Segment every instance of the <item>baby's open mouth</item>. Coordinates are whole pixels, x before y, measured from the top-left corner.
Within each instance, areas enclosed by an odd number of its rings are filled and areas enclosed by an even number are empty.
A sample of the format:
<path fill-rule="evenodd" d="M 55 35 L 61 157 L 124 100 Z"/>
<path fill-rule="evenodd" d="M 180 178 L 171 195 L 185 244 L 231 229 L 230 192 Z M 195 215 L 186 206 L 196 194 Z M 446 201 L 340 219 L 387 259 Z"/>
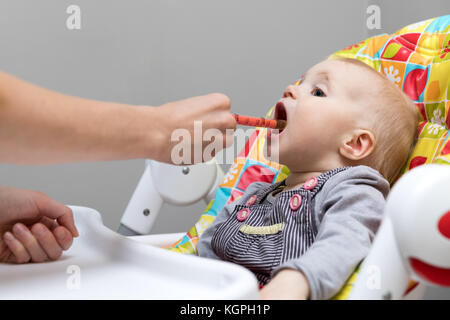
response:
<path fill-rule="evenodd" d="M 287 125 L 287 114 L 285 106 L 283 102 L 281 101 L 280 101 L 276 104 L 274 114 L 274 118 L 279 124 L 279 133 L 280 133 L 284 130 Z"/>

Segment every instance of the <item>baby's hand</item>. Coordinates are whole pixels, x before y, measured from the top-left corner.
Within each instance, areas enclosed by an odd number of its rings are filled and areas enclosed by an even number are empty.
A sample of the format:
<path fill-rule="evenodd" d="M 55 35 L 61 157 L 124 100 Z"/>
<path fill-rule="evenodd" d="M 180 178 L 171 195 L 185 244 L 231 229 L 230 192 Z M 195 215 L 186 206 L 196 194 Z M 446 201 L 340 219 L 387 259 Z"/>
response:
<path fill-rule="evenodd" d="M 260 291 L 260 298 L 266 300 L 304 300 L 308 298 L 309 294 L 309 285 L 307 280 L 305 276 L 299 271 L 292 269 L 283 269 L 277 273 L 275 277 Z"/>

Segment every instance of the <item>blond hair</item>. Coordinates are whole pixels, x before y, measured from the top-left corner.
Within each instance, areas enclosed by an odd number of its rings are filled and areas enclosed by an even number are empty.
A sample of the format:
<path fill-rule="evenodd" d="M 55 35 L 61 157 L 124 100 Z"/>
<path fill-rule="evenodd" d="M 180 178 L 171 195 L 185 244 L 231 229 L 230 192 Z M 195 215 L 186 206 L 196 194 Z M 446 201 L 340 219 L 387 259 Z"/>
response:
<path fill-rule="evenodd" d="M 363 160 L 363 164 L 367 165 L 377 170 L 392 184 L 396 181 L 410 154 L 416 138 L 419 118 L 416 106 L 408 96 L 403 93 L 401 89 L 390 81 L 382 74 L 360 60 L 348 58 L 336 58 L 336 60 L 362 67 L 376 75 L 380 81 L 381 86 L 372 86 L 377 99 L 377 103 L 369 105 L 371 112 L 365 113 L 372 117 L 370 121 L 373 125 L 372 130 L 376 140 L 374 150 L 367 158 Z"/>

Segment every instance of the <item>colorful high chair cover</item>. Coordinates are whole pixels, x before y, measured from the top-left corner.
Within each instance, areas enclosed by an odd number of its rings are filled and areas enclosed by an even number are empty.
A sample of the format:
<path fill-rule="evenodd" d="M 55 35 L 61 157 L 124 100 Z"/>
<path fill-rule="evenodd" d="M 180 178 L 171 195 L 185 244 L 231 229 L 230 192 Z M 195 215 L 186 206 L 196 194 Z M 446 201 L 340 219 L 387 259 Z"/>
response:
<path fill-rule="evenodd" d="M 450 144 L 448 132 L 450 120 L 450 14 L 409 25 L 392 34 L 384 34 L 372 37 L 332 54 L 329 58 L 343 57 L 359 59 L 383 74 L 407 94 L 415 102 L 420 114 L 419 131 L 414 149 L 402 171 L 402 174 L 421 164 L 435 163 L 450 164 Z M 262 156 L 266 129 L 257 127 L 227 173 L 215 196 L 198 221 L 179 241 L 168 249 L 175 251 L 194 254 L 199 236 L 212 222 L 225 205 L 238 199 L 250 184 L 257 181 L 274 183 L 284 179 L 289 175 L 289 168 L 267 160 Z M 355 272 L 341 291 L 335 298 L 346 299 L 357 273 Z M 271 115 L 272 108 L 267 115 Z"/>

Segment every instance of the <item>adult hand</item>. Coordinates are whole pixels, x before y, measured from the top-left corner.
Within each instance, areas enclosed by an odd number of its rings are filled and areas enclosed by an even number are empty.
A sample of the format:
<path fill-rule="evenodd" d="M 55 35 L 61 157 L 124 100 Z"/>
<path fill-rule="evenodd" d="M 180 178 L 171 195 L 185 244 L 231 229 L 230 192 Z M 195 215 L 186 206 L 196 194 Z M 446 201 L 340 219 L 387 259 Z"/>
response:
<path fill-rule="evenodd" d="M 215 151 L 229 147 L 233 142 L 233 133 L 236 128 L 236 122 L 230 111 L 230 100 L 226 95 L 217 93 L 194 97 L 178 101 L 165 104 L 159 107 L 154 108 L 155 130 L 152 131 L 152 135 L 159 135 L 160 147 L 156 152 L 152 152 L 152 159 L 163 162 L 175 162 L 172 158 L 172 148 L 180 142 L 176 140 L 173 142 L 172 135 L 176 129 L 185 129 L 189 134 L 190 140 L 184 142 L 191 148 L 190 153 L 191 157 L 188 157 L 191 162 L 182 164 L 191 164 L 209 160 L 215 155 Z M 206 146 L 212 143 L 209 137 L 204 137 L 203 135 L 208 129 L 212 129 L 218 134 L 214 136 L 214 147 L 211 153 L 204 152 Z M 194 124 L 197 120 L 201 126 L 202 136 L 194 134 Z"/>
<path fill-rule="evenodd" d="M 0 262 L 20 263 L 33 262 L 42 262 L 48 260 L 57 260 L 61 255 L 63 250 L 67 250 L 71 245 L 74 237 L 78 237 L 78 232 L 75 226 L 71 209 L 64 205 L 50 198 L 41 192 L 5 187 L 0 187 Z"/>

